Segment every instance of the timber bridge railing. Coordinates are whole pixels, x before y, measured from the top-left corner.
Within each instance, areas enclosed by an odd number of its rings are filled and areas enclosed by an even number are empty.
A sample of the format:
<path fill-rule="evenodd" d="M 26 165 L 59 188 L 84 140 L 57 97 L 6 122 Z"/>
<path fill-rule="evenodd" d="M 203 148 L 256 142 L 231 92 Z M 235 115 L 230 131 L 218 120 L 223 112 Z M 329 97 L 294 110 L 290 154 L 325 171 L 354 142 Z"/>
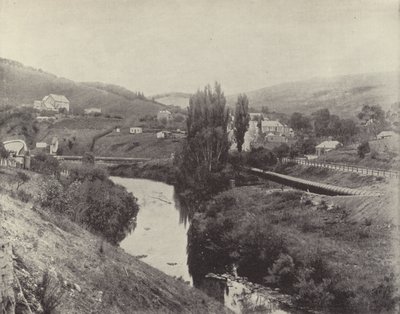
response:
<path fill-rule="evenodd" d="M 288 158 L 284 157 L 286 158 L 282 158 L 282 163 L 286 163 L 293 162 L 302 165 L 310 166 L 320 168 L 322 168 L 339 171 L 356 173 L 364 175 L 369 175 L 379 177 L 396 178 L 400 178 L 400 172 L 391 170 L 374 169 L 352 165 L 341 164 L 333 163 L 328 163 L 318 162 L 311 160 L 296 158 Z"/>

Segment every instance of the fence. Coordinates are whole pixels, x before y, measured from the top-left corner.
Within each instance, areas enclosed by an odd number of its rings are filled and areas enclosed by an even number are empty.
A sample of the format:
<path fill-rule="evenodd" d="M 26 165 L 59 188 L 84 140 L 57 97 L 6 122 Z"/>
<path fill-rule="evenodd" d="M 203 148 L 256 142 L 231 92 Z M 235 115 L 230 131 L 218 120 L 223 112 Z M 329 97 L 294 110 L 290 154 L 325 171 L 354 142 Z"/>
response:
<path fill-rule="evenodd" d="M 17 167 L 17 163 L 16 160 L 9 158 L 0 158 L 0 166 L 11 167 Z"/>
<path fill-rule="evenodd" d="M 310 166 L 345 172 L 349 172 L 380 177 L 396 178 L 400 178 L 400 172 L 390 170 L 374 169 L 363 167 L 358 166 L 341 164 L 331 163 L 325 163 L 317 162 L 310 160 L 294 158 L 282 158 L 283 163 L 293 162 L 302 165 Z"/>

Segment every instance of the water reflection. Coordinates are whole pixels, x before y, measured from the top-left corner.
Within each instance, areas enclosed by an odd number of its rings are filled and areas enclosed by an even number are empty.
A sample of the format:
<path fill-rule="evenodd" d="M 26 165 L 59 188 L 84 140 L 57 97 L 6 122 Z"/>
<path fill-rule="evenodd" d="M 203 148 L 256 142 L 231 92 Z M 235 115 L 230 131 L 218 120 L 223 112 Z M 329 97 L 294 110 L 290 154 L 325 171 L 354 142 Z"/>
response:
<path fill-rule="evenodd" d="M 181 278 L 218 300 L 237 313 L 254 313 L 258 312 L 275 314 L 282 313 L 288 313 L 281 310 L 267 299 L 268 295 L 258 293 L 250 290 L 244 285 L 238 282 L 221 280 L 213 278 L 204 278 L 208 272 L 224 272 L 226 263 L 223 256 L 202 256 L 203 252 L 201 248 L 204 244 L 200 240 L 190 236 L 189 229 L 194 212 L 192 208 L 175 194 L 173 186 L 159 182 L 143 179 L 133 179 L 112 177 L 113 181 L 124 186 L 137 197 L 140 208 L 136 221 L 136 228 L 119 244 L 125 251 L 141 259 L 145 262 L 169 275 Z"/>

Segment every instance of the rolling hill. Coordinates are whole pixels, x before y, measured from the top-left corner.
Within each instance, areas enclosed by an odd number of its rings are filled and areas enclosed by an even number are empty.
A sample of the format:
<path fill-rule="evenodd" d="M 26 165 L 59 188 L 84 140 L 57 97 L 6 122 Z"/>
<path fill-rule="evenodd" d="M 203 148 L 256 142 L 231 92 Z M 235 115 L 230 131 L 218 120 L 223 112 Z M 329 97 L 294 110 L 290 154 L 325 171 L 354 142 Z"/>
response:
<path fill-rule="evenodd" d="M 146 99 L 129 90 L 119 86 L 100 83 L 82 83 L 58 77 L 56 75 L 32 68 L 15 61 L 0 58 L 0 104 L 16 105 L 25 104 L 32 104 L 34 100 L 40 100 L 45 96 L 51 93 L 65 95 L 70 101 L 73 112 L 78 113 L 89 107 L 100 107 L 104 113 L 134 116 L 154 115 L 160 110 L 166 108 L 162 104 Z"/>
<path fill-rule="evenodd" d="M 185 108 L 189 106 L 189 101 L 191 94 L 178 92 L 171 92 L 173 93 L 162 94 L 153 96 L 152 98 L 159 103 L 170 106 L 170 105 L 175 106 L 177 106 L 183 109 L 187 109 Z"/>
<path fill-rule="evenodd" d="M 271 110 L 290 114 L 296 111 L 304 113 L 311 113 L 319 109 L 328 108 L 331 112 L 339 115 L 343 117 L 348 117 L 352 116 L 362 108 L 363 104 L 379 104 L 385 109 L 394 103 L 399 101 L 399 94 L 400 88 L 398 72 L 390 72 L 388 73 L 374 73 L 354 75 L 341 76 L 330 78 L 316 78 L 308 80 L 296 82 L 284 83 L 252 91 L 246 93 L 249 99 L 250 107 L 259 109 L 262 106 L 266 106 Z M 231 95 L 226 97 L 229 105 L 234 106 L 238 95 Z"/>

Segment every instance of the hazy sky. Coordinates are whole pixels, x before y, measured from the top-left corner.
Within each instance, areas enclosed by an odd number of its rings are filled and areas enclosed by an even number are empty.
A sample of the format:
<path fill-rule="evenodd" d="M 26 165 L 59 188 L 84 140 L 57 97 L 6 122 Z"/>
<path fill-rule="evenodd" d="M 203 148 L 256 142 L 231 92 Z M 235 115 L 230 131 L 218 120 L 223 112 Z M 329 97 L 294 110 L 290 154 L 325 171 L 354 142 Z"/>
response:
<path fill-rule="evenodd" d="M 226 94 L 247 91 L 278 83 L 320 76 L 369 72 L 393 71 L 399 69 L 399 17 L 398 0 L 265 0 L 261 1 L 207 0 L 129 0 L 0 0 L 0 56 L 16 60 L 28 65 L 77 81 L 100 81 L 122 85 L 133 90 L 141 90 L 147 95 L 171 91 L 193 92 L 200 87 L 218 80 Z"/>

